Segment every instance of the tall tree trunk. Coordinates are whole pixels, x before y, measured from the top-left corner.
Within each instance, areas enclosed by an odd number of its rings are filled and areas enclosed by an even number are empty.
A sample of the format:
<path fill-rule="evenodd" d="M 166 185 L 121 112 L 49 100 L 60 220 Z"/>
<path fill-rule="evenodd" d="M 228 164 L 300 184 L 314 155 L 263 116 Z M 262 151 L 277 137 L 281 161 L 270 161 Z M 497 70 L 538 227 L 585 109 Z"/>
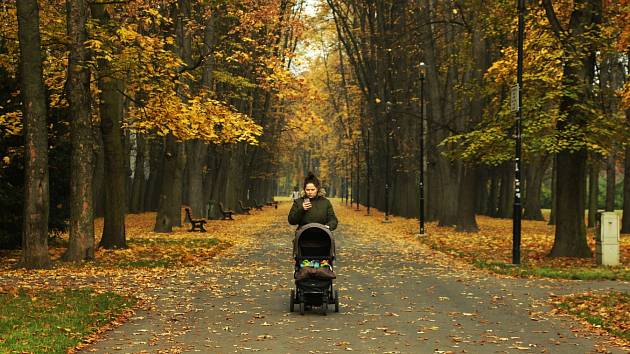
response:
<path fill-rule="evenodd" d="M 606 186 L 606 190 L 605 211 L 609 212 L 613 212 L 615 209 L 615 194 L 616 172 L 615 168 L 616 166 L 616 162 L 615 155 L 614 151 L 611 151 L 607 158 L 606 172 L 607 172 Z"/>
<path fill-rule="evenodd" d="M 187 183 L 189 203 L 194 217 L 204 217 L 205 214 L 204 205 L 208 200 L 204 200 L 203 185 L 203 169 L 206 161 L 207 147 L 201 140 L 194 140 L 186 143 L 186 152 L 188 167 L 188 183 Z"/>
<path fill-rule="evenodd" d="M 534 156 L 528 164 L 525 170 L 525 189 L 524 208 L 523 219 L 530 220 L 536 220 L 541 221 L 545 220 L 542 214 L 540 199 L 543 179 L 548 166 L 548 156 Z"/>
<path fill-rule="evenodd" d="M 486 202 L 486 215 L 493 217 L 497 217 L 498 213 L 498 202 L 499 196 L 500 180 L 499 171 L 497 167 L 492 167 L 490 170 L 490 184 L 489 189 L 488 198 Z"/>
<path fill-rule="evenodd" d="M 64 255 L 64 259 L 70 261 L 94 260 L 93 185 L 93 143 L 91 117 L 90 94 L 90 72 L 88 68 L 89 50 L 84 44 L 87 39 L 86 23 L 88 16 L 88 8 L 86 0 L 67 0 L 67 25 L 70 42 L 70 52 L 67 83 L 69 107 L 71 123 L 72 152 L 71 163 L 71 205 L 69 239 L 69 246 Z"/>
<path fill-rule="evenodd" d="M 182 174 L 185 163 L 185 155 L 182 143 L 178 143 L 172 134 L 168 134 L 166 138 L 164 157 L 164 170 L 162 176 L 158 209 L 154 231 L 159 232 L 168 233 L 172 232 L 172 227 L 181 225 L 181 210 Z"/>
<path fill-rule="evenodd" d="M 596 215 L 598 208 L 599 182 L 599 163 L 597 154 L 592 154 L 591 157 L 589 172 L 588 211 L 588 228 L 595 227 Z"/>
<path fill-rule="evenodd" d="M 43 80 L 41 44 L 39 28 L 39 8 L 36 0 L 17 0 L 18 35 L 20 51 L 20 84 L 22 99 L 22 107 L 24 120 L 25 152 L 24 168 L 25 172 L 24 189 L 24 212 L 22 241 L 23 251 L 22 263 L 24 267 L 32 269 L 50 267 L 50 261 L 48 251 L 49 183 L 48 165 L 47 120 L 47 107 L 45 90 Z"/>
<path fill-rule="evenodd" d="M 500 218 L 513 218 L 514 177 L 515 177 L 510 164 L 506 163 L 500 167 L 501 179 L 499 201 L 497 215 Z"/>
<path fill-rule="evenodd" d="M 476 232 L 479 230 L 475 216 L 475 206 L 477 186 L 475 185 L 477 181 L 476 174 L 477 167 L 473 165 L 464 165 L 460 183 L 459 184 L 459 201 L 457 209 L 457 219 L 456 231 L 465 232 Z"/>
<path fill-rule="evenodd" d="M 121 80 L 112 76 L 112 70 L 107 60 L 98 60 L 98 86 L 100 91 L 100 103 L 99 108 L 101 120 L 101 128 L 104 150 L 105 167 L 104 186 L 105 199 L 104 210 L 104 225 L 102 237 L 99 246 L 107 249 L 126 248 L 125 220 L 126 202 L 126 172 L 124 164 L 124 151 L 121 125 L 123 84 Z M 109 20 L 109 16 L 105 10 L 106 5 L 94 3 L 90 7 L 93 18 L 105 26 Z"/>
<path fill-rule="evenodd" d="M 594 34 L 585 31 L 599 30 L 597 26 L 601 23 L 602 7 L 601 0 L 576 0 L 573 4 L 573 10 L 570 18 L 568 32 L 571 36 L 564 39 L 566 50 L 573 52 L 579 59 L 564 63 L 563 72 L 563 87 L 574 91 L 569 94 L 562 95 L 560 102 L 560 114 L 566 114 L 567 119 L 558 123 L 556 129 L 561 133 L 567 130 L 584 129 L 590 118 L 590 112 L 583 110 L 581 103 L 587 101 L 591 95 L 595 63 L 595 44 L 593 38 L 588 38 Z M 586 241 L 586 230 L 584 220 L 586 176 L 586 165 L 587 153 L 584 147 L 574 150 L 566 150 L 557 154 L 557 205 L 556 224 L 554 244 L 549 256 L 556 257 L 591 257 L 592 253 Z M 549 0 L 545 0 L 544 4 L 547 16 L 558 36 L 562 30 Z M 572 42 L 585 42 L 578 50 Z"/>
<path fill-rule="evenodd" d="M 551 195 L 551 204 L 550 215 L 548 225 L 556 225 L 557 197 L 557 154 L 553 154 L 552 167 L 551 189 L 550 187 Z"/>
<path fill-rule="evenodd" d="M 164 154 L 163 147 L 164 143 L 162 138 L 155 138 L 150 141 L 150 148 L 149 167 L 150 171 L 145 194 L 144 197 L 144 211 L 157 211 L 159 203 L 159 198 L 161 191 L 161 176 L 163 175 L 164 165 L 164 159 L 163 161 Z"/>
<path fill-rule="evenodd" d="M 131 188 L 131 193 L 130 212 L 136 213 L 144 211 L 144 196 L 146 192 L 145 167 L 146 147 L 146 138 L 141 134 L 136 134 L 135 138 L 136 146 L 136 152 L 134 168 L 133 180 Z"/>
<path fill-rule="evenodd" d="M 102 140 L 102 135 L 100 130 L 100 126 L 93 126 L 92 136 L 95 138 L 94 144 L 95 154 L 95 163 L 93 179 L 93 193 L 94 217 L 103 217 L 104 213 L 104 173 L 105 175 L 104 166 L 104 150 Z"/>

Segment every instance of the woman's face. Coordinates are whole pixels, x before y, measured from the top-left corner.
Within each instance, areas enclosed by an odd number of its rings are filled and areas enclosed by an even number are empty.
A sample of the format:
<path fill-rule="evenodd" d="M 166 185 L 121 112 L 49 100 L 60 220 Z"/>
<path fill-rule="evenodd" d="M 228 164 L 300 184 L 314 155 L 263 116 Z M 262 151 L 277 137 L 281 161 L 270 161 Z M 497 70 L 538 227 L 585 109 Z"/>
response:
<path fill-rule="evenodd" d="M 312 183 L 308 183 L 307 185 L 306 183 L 305 190 L 306 196 L 309 198 L 315 198 L 317 194 L 317 190 L 316 186 Z"/>

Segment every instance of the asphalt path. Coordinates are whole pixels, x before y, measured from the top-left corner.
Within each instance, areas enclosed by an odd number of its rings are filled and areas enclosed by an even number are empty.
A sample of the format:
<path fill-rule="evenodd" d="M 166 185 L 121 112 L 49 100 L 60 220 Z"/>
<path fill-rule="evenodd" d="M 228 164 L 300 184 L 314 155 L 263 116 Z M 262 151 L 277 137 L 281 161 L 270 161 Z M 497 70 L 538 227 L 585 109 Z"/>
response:
<path fill-rule="evenodd" d="M 340 292 L 341 311 L 334 314 L 332 305 L 326 317 L 316 308 L 302 316 L 297 312 L 289 312 L 289 292 L 293 287 L 291 249 L 293 228 L 286 224 L 285 206 L 276 211 L 272 223 L 251 236 L 252 243 L 234 247 L 214 261 L 212 267 L 166 278 L 162 286 L 152 289 L 154 300 L 149 309 L 140 310 L 125 324 L 104 334 L 102 339 L 84 351 L 103 353 L 237 353 L 259 352 L 276 353 L 326 353 L 351 351 L 365 353 L 581 353 L 599 352 L 628 353 L 624 349 L 612 346 L 606 340 L 570 318 L 551 314 L 547 301 L 551 295 L 606 288 L 628 288 L 628 283 L 517 279 L 496 276 L 453 261 L 445 255 L 430 250 L 418 243 L 395 240 L 383 233 L 383 228 L 372 229 L 367 225 L 344 224 L 344 216 L 351 212 L 339 206 L 341 225 L 335 232 L 338 252 L 335 286 Z"/>

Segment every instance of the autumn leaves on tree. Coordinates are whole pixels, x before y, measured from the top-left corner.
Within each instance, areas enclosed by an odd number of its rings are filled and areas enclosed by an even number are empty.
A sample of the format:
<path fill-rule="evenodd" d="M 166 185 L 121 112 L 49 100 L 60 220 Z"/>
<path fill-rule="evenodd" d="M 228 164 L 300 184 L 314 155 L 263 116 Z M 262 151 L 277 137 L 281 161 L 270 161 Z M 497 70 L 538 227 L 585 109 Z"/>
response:
<path fill-rule="evenodd" d="M 190 205 L 194 217 L 206 217 L 218 202 L 236 211 L 241 201 L 269 201 L 277 192 L 287 193 L 309 169 L 319 174 L 331 196 L 344 196 L 349 189 L 357 201 L 401 216 L 419 216 L 418 173 L 424 167 L 427 219 L 464 232 L 477 232 L 476 214 L 511 218 L 513 190 L 513 116 L 509 109 L 509 90 L 516 80 L 516 7 L 507 1 L 462 1 L 340 0 L 241 0 L 229 2 L 205 2 L 192 0 L 112 2 L 77 0 L 22 1 L 0 5 L 0 86 L 0 132 L 3 136 L 1 177 L 11 181 L 0 191 L 3 207 L 11 210 L 6 222 L 0 230 L 0 244 L 23 245 L 26 267 L 47 267 L 47 231 L 69 226 L 70 242 L 64 259 L 76 261 L 93 259 L 95 247 L 126 248 L 125 213 L 156 211 L 154 232 L 169 232 L 181 223 L 181 204 Z M 628 148 L 629 103 L 627 1 L 575 0 L 528 2 L 526 22 L 523 137 L 524 161 L 524 218 L 542 220 L 542 206 L 550 207 L 557 237 L 550 255 L 588 257 L 584 220 L 588 194 L 588 225 L 593 225 L 597 203 L 600 165 L 607 161 L 606 209 L 624 208 L 623 231 L 630 232 L 630 188 Z M 615 176 L 625 153 L 624 203 L 616 203 Z M 100 239 L 93 232 L 93 217 L 104 216 L 104 228 Z M 419 150 L 420 131 L 424 131 L 425 149 Z M 420 75 L 420 63 L 425 63 L 426 71 Z M 421 153 L 427 165 L 419 167 Z"/>

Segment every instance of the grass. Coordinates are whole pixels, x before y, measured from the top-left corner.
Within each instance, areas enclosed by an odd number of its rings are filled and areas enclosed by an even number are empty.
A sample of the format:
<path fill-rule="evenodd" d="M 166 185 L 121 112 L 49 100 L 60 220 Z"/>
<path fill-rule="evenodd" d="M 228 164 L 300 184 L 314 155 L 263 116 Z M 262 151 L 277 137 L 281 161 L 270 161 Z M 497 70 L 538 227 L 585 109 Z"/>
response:
<path fill-rule="evenodd" d="M 626 292 L 614 291 L 604 293 L 589 293 L 565 296 L 561 298 L 555 305 L 560 309 L 568 313 L 585 320 L 594 326 L 602 328 L 616 336 L 630 341 L 630 322 L 627 316 L 630 311 L 630 294 Z"/>
<path fill-rule="evenodd" d="M 531 267 L 527 265 L 516 266 L 512 264 L 503 262 L 487 261 L 476 259 L 472 262 L 477 268 L 487 269 L 497 273 L 524 277 L 531 276 L 538 276 L 550 278 L 572 279 L 579 280 L 621 280 L 630 281 L 630 271 L 621 267 L 600 267 L 596 268 L 582 267 L 559 268 L 549 267 Z"/>
<path fill-rule="evenodd" d="M 128 299 L 111 292 L 97 294 L 89 289 L 68 289 L 58 292 L 45 291 L 35 292 L 28 292 L 21 290 L 14 294 L 0 294 L 0 352 L 65 353 L 67 349 L 72 348 L 81 342 L 84 337 L 94 332 L 100 327 L 110 322 L 135 303 L 135 299 Z"/>

